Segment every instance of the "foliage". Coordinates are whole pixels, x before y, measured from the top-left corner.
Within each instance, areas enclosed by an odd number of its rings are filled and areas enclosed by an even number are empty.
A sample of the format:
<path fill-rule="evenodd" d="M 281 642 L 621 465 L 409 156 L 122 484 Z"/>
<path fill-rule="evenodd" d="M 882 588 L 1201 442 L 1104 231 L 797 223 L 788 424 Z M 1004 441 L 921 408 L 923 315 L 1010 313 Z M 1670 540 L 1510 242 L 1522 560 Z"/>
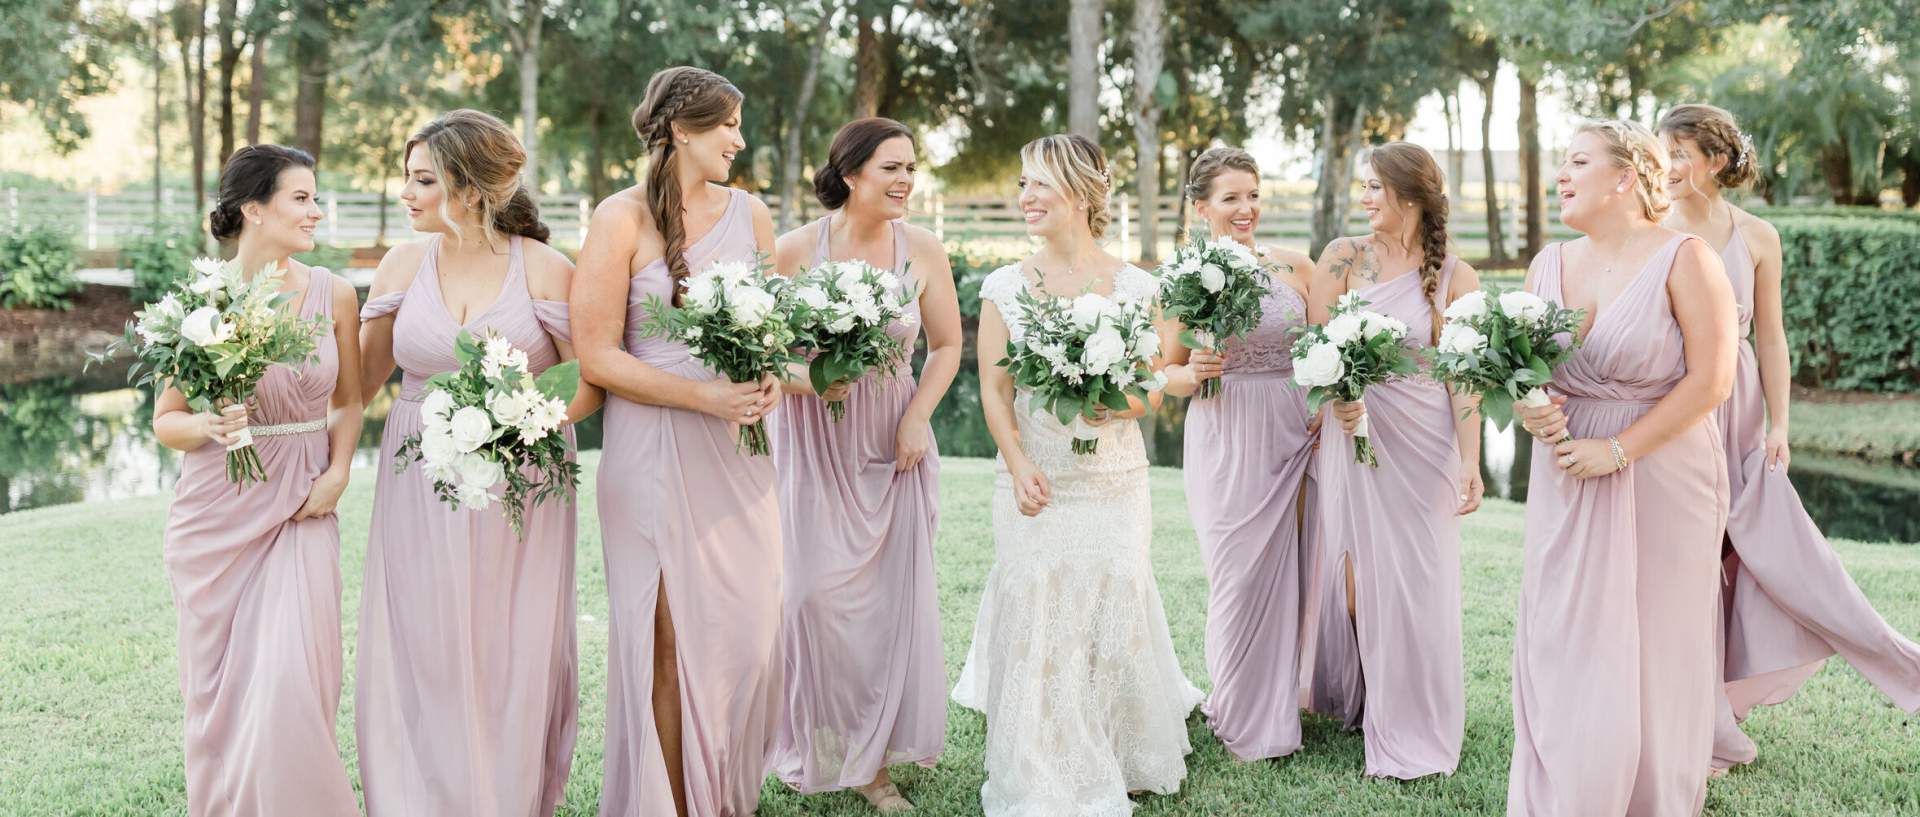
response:
<path fill-rule="evenodd" d="M 964 242 L 949 241 L 947 247 L 949 260 L 954 277 L 961 312 L 965 317 L 978 318 L 980 307 L 980 289 L 986 277 L 993 271 L 1010 263 L 1016 263 L 1018 259 L 990 255 Z"/>
<path fill-rule="evenodd" d="M 1004 358 L 996 363 L 1007 370 L 1015 386 L 1029 390 L 1034 408 L 1042 409 L 1072 431 L 1071 449 L 1077 454 L 1096 454 L 1099 434 L 1087 421 L 1098 418 L 1102 409 L 1124 413 L 1130 406 L 1130 399 L 1146 400 L 1148 391 L 1158 391 L 1165 383 L 1165 375 L 1150 368 L 1161 349 L 1152 322 L 1152 305 L 1121 296 L 1109 297 L 1088 291 L 1073 298 L 1036 295 L 1023 285 L 1017 295 L 1018 321 L 1024 328 L 1019 337 L 1007 339 Z"/>
<path fill-rule="evenodd" d="M 20 308 L 69 310 L 73 307 L 72 296 L 82 286 L 75 274 L 77 263 L 73 240 L 63 232 L 44 226 L 28 226 L 0 234 L 0 308 Z"/>
<path fill-rule="evenodd" d="M 18 104 L 38 118 L 57 149 L 63 152 L 74 150 L 91 135 L 87 119 L 77 107 L 79 99 L 107 91 L 110 85 L 110 69 L 117 46 L 138 39 L 122 12 L 107 4 L 85 4 L 64 0 L 10 0 L 0 15 L 0 52 L 8 56 L 0 62 L 0 102 Z M 6 125 L 5 111 L 0 110 L 0 126 Z"/>
<path fill-rule="evenodd" d="M 158 299 L 176 283 L 186 278 L 191 272 L 190 262 L 200 252 L 204 237 L 197 227 L 188 225 L 155 225 L 148 230 L 123 241 L 120 250 L 119 265 L 133 273 L 132 299 L 138 303 L 147 303 Z"/>
<path fill-rule="evenodd" d="M 320 267 L 336 272 L 342 272 L 349 268 L 351 264 L 353 249 L 349 247 L 336 246 L 317 242 L 313 249 L 297 255 L 296 258 L 309 266 Z"/>
<path fill-rule="evenodd" d="M 1437 345 L 1428 351 L 1436 378 L 1459 391 L 1480 396 L 1478 410 L 1503 431 L 1512 423 L 1515 402 L 1538 407 L 1546 405 L 1548 397 L 1542 388 L 1551 381 L 1553 370 L 1570 357 L 1577 345 L 1575 335 L 1585 310 L 1570 310 L 1523 290 L 1505 290 L 1496 286 L 1461 296 L 1446 308 L 1446 322 Z"/>
<path fill-rule="evenodd" d="M 1920 303 L 1920 225 L 1896 219 L 1854 219 L 1823 217 L 1794 217 L 1773 221 L 1781 236 L 1784 265 L 1782 291 L 1784 317 L 1797 381 L 1816 387 L 1871 391 L 1920 392 L 1920 334 L 1913 331 L 1911 304 Z"/>
<path fill-rule="evenodd" d="M 1257 327 L 1263 316 L 1263 300 L 1272 285 L 1268 270 L 1252 252 L 1232 239 L 1195 240 L 1178 250 L 1172 260 L 1155 271 L 1159 279 L 1159 301 L 1166 319 L 1183 323 L 1179 339 L 1189 349 L 1217 349 Z M 1197 397 L 1204 399 L 1216 396 L 1222 386 L 1218 378 L 1202 381 Z"/>
<path fill-rule="evenodd" d="M 791 324 L 797 345 L 812 355 L 808 367 L 810 384 L 816 393 L 824 395 L 835 383 L 851 383 L 872 370 L 886 377 L 906 359 L 906 343 L 889 333 L 890 325 L 907 318 L 906 309 L 918 294 L 915 287 L 904 287 L 894 274 L 857 261 L 824 261 L 793 278 Z M 847 406 L 836 399 L 827 406 L 833 422 L 842 420 Z"/>
<path fill-rule="evenodd" d="M 755 383 L 770 375 L 785 379 L 787 365 L 801 359 L 792 349 L 795 337 L 791 324 L 792 299 L 785 279 L 766 274 L 759 261 L 749 262 L 718 262 L 685 279 L 681 305 L 673 306 L 655 294 L 645 300 L 646 317 L 636 329 L 641 337 L 658 337 L 686 345 L 689 355 L 732 383 Z M 752 456 L 770 455 L 769 441 L 763 419 L 740 427 L 737 448 Z"/>

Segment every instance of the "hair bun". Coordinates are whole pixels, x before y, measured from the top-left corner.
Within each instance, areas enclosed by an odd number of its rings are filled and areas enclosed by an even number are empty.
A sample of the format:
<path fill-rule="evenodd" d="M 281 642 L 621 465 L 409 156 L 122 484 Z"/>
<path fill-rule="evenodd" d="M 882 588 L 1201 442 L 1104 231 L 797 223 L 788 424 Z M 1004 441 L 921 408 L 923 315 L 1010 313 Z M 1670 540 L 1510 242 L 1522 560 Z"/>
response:
<path fill-rule="evenodd" d="M 845 205 L 851 194 L 851 190 L 842 173 L 832 162 L 824 163 L 816 172 L 813 181 L 814 193 L 817 201 L 828 210 L 837 210 Z"/>
<path fill-rule="evenodd" d="M 225 241 L 238 236 L 244 220 L 237 207 L 231 206 L 224 202 L 219 202 L 208 212 L 208 222 L 209 232 L 216 240 Z"/>

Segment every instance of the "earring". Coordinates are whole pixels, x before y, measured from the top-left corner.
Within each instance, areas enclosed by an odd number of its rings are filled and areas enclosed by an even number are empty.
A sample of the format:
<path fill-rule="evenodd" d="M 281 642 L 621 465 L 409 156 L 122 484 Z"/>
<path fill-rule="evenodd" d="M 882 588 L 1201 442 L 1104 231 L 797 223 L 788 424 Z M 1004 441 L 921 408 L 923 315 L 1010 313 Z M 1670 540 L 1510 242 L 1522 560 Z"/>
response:
<path fill-rule="evenodd" d="M 256 218 L 252 220 L 255 225 L 259 225 L 263 222 L 260 219 Z"/>
<path fill-rule="evenodd" d="M 682 145 L 689 144 L 689 138 L 683 137 L 679 141 Z"/>
<path fill-rule="evenodd" d="M 1625 185 L 1621 185 L 1616 187 L 1616 193 L 1624 193 L 1625 189 L 1626 189 Z"/>

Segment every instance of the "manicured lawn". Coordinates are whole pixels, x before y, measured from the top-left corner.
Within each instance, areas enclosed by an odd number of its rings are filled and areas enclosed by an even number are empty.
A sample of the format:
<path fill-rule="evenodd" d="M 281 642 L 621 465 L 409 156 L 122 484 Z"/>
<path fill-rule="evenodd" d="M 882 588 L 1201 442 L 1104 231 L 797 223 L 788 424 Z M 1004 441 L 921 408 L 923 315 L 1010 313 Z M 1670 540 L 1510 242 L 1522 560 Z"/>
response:
<path fill-rule="evenodd" d="M 1790 442 L 1796 448 L 1851 456 L 1873 461 L 1897 460 L 1910 465 L 1920 465 L 1920 398 L 1912 395 L 1876 395 L 1854 394 L 1834 396 L 1796 392 L 1790 411 Z"/>
<path fill-rule="evenodd" d="M 160 528 L 167 500 L 155 498 L 16 513 L 0 519 L 0 813 L 11 815 L 174 815 L 185 813 L 172 603 L 160 561 Z M 1308 718 L 1305 749 L 1284 761 L 1243 764 L 1230 760 L 1196 714 L 1188 723 L 1195 748 L 1186 785 L 1177 796 L 1142 798 L 1139 815 L 1491 815 L 1502 811 L 1511 734 L 1508 676 L 1521 547 L 1519 506 L 1494 501 L 1466 527 L 1466 642 L 1469 703 L 1466 748 L 1458 775 L 1405 783 L 1362 779 L 1360 737 L 1319 718 Z M 1789 704 L 1760 711 L 1748 724 L 1761 749 L 1760 761 L 1711 786 L 1707 813 L 1718 815 L 1920 815 L 1920 720 L 1894 708 L 1847 666 L 1835 661 Z M 956 675 L 966 650 L 985 572 L 993 556 L 988 521 L 991 462 L 956 458 L 944 462 L 942 525 L 938 551 L 949 677 Z M 583 503 L 579 552 L 581 732 L 563 815 L 593 815 L 600 781 L 607 629 L 605 586 L 595 517 L 590 496 Z M 1177 470 L 1154 471 L 1155 563 L 1183 667 L 1204 688 L 1202 653 L 1205 589 Z M 957 708 L 950 715 L 949 750 L 936 769 L 898 771 L 902 787 L 929 817 L 978 814 L 983 720 Z M 1869 596 L 1903 632 L 1920 632 L 1920 547 L 1841 543 L 1840 553 Z M 352 650 L 373 474 L 362 471 L 343 505 L 346 636 Z M 870 814 L 853 794 L 798 797 L 775 783 L 766 787 L 762 816 Z M 340 742 L 351 770 L 355 762 L 350 693 L 338 718 Z"/>

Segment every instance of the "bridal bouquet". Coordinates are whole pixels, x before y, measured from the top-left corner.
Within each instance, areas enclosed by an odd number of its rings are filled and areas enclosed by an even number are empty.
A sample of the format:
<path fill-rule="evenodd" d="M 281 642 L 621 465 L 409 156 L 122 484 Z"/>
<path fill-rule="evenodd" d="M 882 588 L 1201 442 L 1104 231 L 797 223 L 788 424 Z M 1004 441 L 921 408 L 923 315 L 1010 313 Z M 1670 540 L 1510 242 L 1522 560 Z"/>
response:
<path fill-rule="evenodd" d="M 785 279 L 765 275 L 757 261 L 717 262 L 683 281 L 682 307 L 672 307 L 657 296 L 650 296 L 645 306 L 649 316 L 638 330 L 645 337 L 665 337 L 687 344 L 689 353 L 720 375 L 735 383 L 755 383 L 767 375 L 784 376 L 786 365 L 800 358 L 790 349 L 796 339 L 791 323 L 792 303 L 785 293 Z M 770 448 L 763 420 L 740 427 L 737 447 L 750 455 L 769 455 Z"/>
<path fill-rule="evenodd" d="M 1456 388 L 1480 396 L 1480 410 L 1503 431 L 1512 421 L 1515 403 L 1536 408 L 1549 404 L 1544 387 L 1550 380 L 1553 369 L 1570 357 L 1577 344 L 1572 338 L 1585 313 L 1581 310 L 1570 310 L 1524 291 L 1503 291 L 1491 286 L 1457 298 L 1444 312 L 1445 321 L 1439 341 L 1431 353 L 1436 378 Z"/>
<path fill-rule="evenodd" d="M 1293 350 L 1296 383 L 1308 389 L 1309 412 L 1317 412 L 1329 398 L 1349 402 L 1361 400 L 1366 389 L 1391 377 L 1409 375 L 1416 371 L 1415 358 L 1405 345 L 1407 326 L 1400 320 L 1363 308 L 1368 304 L 1355 293 L 1346 293 L 1332 309 L 1327 324 L 1310 326 L 1295 342 Z M 1353 433 L 1355 460 L 1375 468 L 1379 465 L 1369 438 L 1367 419 L 1363 416 Z"/>
<path fill-rule="evenodd" d="M 1178 250 L 1172 260 L 1157 271 L 1160 281 L 1159 300 L 1166 317 L 1179 320 L 1187 326 L 1179 338 L 1189 349 L 1217 349 L 1223 341 L 1242 335 L 1258 326 L 1262 316 L 1262 300 L 1270 287 L 1270 277 L 1253 252 L 1230 238 L 1194 242 Z M 1202 381 L 1197 397 L 1205 399 L 1217 395 L 1222 385 L 1217 378 Z"/>
<path fill-rule="evenodd" d="M 516 535 L 521 535 L 525 508 L 530 495 L 534 504 L 573 491 L 580 472 L 558 430 L 567 420 L 567 406 L 578 386 L 578 361 L 568 361 L 552 366 L 536 377 L 529 374 L 527 354 L 493 333 L 480 342 L 463 329 L 456 338 L 455 353 L 459 368 L 429 377 L 421 408 L 423 431 L 403 439 L 395 454 L 396 474 L 418 461 L 444 503 L 475 511 L 499 500 Z M 498 498 L 490 490 L 504 479 L 507 485 Z"/>
<path fill-rule="evenodd" d="M 1006 358 L 998 363 L 1009 370 L 1017 386 L 1029 389 L 1035 406 L 1042 407 L 1073 432 L 1072 450 L 1077 454 L 1095 454 L 1099 431 L 1085 421 L 1096 417 L 1097 406 L 1123 412 L 1129 408 L 1129 397 L 1141 397 L 1164 386 L 1166 376 L 1149 365 L 1160 349 L 1148 304 L 1089 293 L 1073 298 L 1039 298 L 1023 290 L 1017 302 L 1025 334 L 1018 340 L 1008 340 Z"/>
<path fill-rule="evenodd" d="M 148 305 L 128 324 L 123 338 L 90 359 L 89 365 L 111 359 L 122 349 L 132 349 L 134 358 L 128 378 L 137 385 L 172 386 L 180 391 L 195 411 L 218 411 L 248 401 L 271 365 L 300 365 L 315 359 L 316 345 L 330 328 L 320 317 L 305 318 L 282 308 L 294 295 L 280 291 L 283 273 L 271 265 L 248 280 L 237 262 L 200 258 L 191 262 L 195 275 L 178 282 L 158 301 Z M 225 462 L 227 479 L 241 487 L 267 478 L 250 433 L 244 428 L 227 448 Z"/>
<path fill-rule="evenodd" d="M 808 373 L 814 391 L 823 394 L 836 382 L 856 380 L 872 368 L 892 369 L 908 354 L 905 342 L 887 333 L 890 322 L 911 320 L 904 312 L 916 293 L 903 290 L 897 276 L 860 261 L 826 261 L 796 276 L 790 284 L 793 295 L 792 324 L 798 345 L 813 354 Z M 845 404 L 836 400 L 827 404 L 833 422 L 844 418 Z"/>

